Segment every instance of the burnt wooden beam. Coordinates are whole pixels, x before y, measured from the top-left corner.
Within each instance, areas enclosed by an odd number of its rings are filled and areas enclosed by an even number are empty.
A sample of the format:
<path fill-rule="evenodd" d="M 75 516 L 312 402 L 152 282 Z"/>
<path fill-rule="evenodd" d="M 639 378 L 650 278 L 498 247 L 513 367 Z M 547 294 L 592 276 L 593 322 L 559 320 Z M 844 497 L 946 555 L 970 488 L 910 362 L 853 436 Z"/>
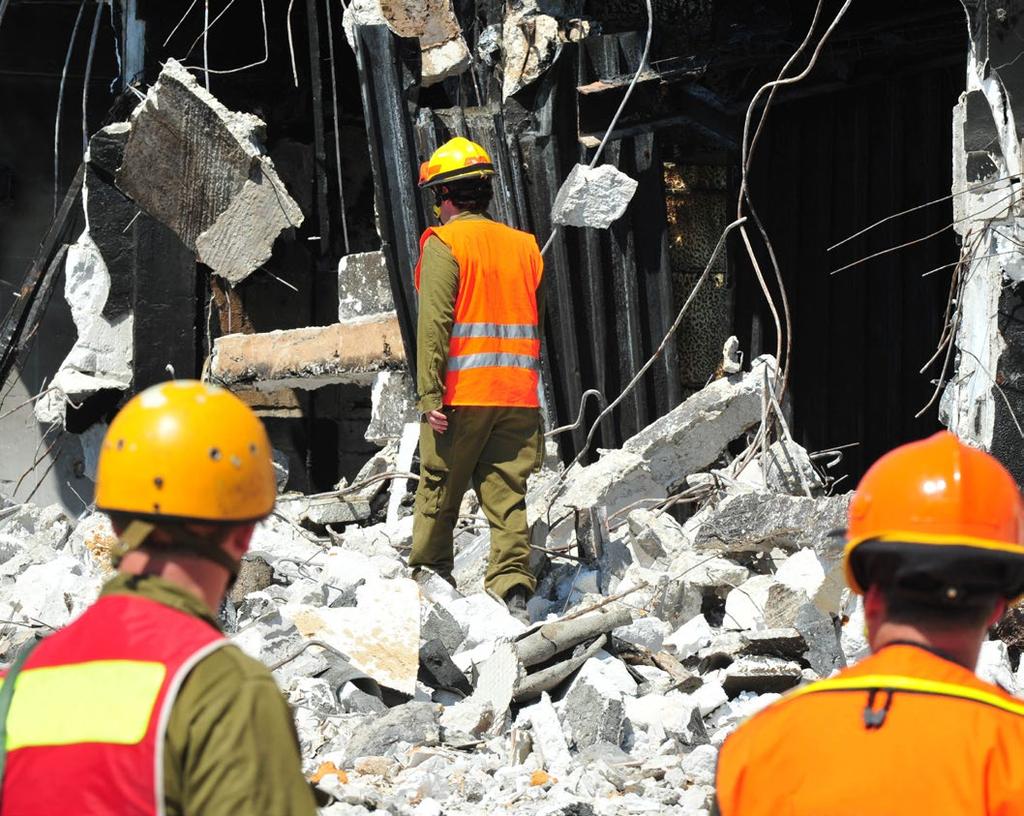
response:
<path fill-rule="evenodd" d="M 680 125 L 695 127 L 727 150 L 738 150 L 741 119 L 710 90 L 694 82 L 694 72 L 687 70 L 664 76 L 650 69 L 641 75 L 610 139 L 621 139 Z M 632 76 L 597 81 L 578 87 L 579 139 L 585 147 L 597 146 L 625 95 Z"/>
<path fill-rule="evenodd" d="M 79 168 L 27 272 L 24 280 L 0 327 L 0 383 L 4 383 L 18 355 L 20 339 L 29 327 L 28 318 L 36 299 L 47 294 L 44 285 L 51 287 L 56 276 L 46 274 L 51 265 L 51 261 L 71 229 L 85 176 L 84 162 Z M 37 311 L 36 318 L 41 317 L 41 313 Z"/>
<path fill-rule="evenodd" d="M 319 23 L 316 0 L 306 0 L 309 49 L 311 89 L 314 125 L 314 142 L 316 201 L 316 207 L 318 222 L 320 256 L 328 255 L 330 246 L 330 221 L 328 204 L 327 177 L 327 163 L 321 68 Z"/>
<path fill-rule="evenodd" d="M 381 237 L 381 250 L 386 259 L 408 365 L 415 378 L 417 300 L 412 273 L 419 254 L 419 240 L 426 223 L 416 182 L 417 154 L 408 102 L 409 96 L 419 85 L 419 40 L 401 40 L 385 26 L 356 26 L 356 53 L 375 195 L 378 230 Z"/>

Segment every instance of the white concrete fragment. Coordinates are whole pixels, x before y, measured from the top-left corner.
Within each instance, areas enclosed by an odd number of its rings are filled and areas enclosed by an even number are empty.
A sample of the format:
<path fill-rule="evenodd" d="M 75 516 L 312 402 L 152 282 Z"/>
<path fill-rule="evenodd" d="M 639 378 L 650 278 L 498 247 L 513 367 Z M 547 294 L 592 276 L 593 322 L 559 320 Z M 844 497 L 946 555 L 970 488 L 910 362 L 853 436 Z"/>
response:
<path fill-rule="evenodd" d="M 552 210 L 552 219 L 555 223 L 578 227 L 605 229 L 623 216 L 638 186 L 638 182 L 608 163 L 592 169 L 583 164 L 576 164 L 557 194 Z"/>
<path fill-rule="evenodd" d="M 779 584 L 771 575 L 754 575 L 741 585 L 730 591 L 726 598 L 723 627 L 728 629 L 755 630 L 766 628 L 765 612 L 771 588 Z"/>
<path fill-rule="evenodd" d="M 462 647 L 464 651 L 489 641 L 513 638 L 525 631 L 526 626 L 511 616 L 505 606 L 484 593 L 479 593 L 442 604 L 467 633 Z"/>
<path fill-rule="evenodd" d="M 717 759 L 717 749 L 710 745 L 698 745 L 683 760 L 681 767 L 691 782 L 708 785 L 714 785 Z"/>
<path fill-rule="evenodd" d="M 809 599 L 813 601 L 824 584 L 826 576 L 824 568 L 814 551 L 810 549 L 803 549 L 786 558 L 775 574 L 775 580 L 791 589 L 805 593 Z"/>
<path fill-rule="evenodd" d="M 382 251 L 368 252 L 345 255 L 340 258 L 338 268 L 339 309 L 338 314 L 339 322 L 355 321 L 386 313 L 393 313 L 395 308 L 386 261 Z"/>
<path fill-rule="evenodd" d="M 1007 647 L 1003 641 L 997 640 L 987 640 L 982 643 L 975 672 L 982 680 L 999 686 L 1012 694 L 1018 694 L 1023 690 L 1018 687 L 1014 673 L 1011 667 Z"/>
<path fill-rule="evenodd" d="M 399 472 L 409 472 L 412 466 L 412 462 L 419 442 L 420 422 L 409 422 L 402 429 L 396 468 Z M 399 520 L 399 508 L 408 491 L 409 478 L 396 478 L 391 481 L 386 519 L 387 524 L 392 525 L 397 524 Z"/>
<path fill-rule="evenodd" d="M 474 691 L 472 695 L 444 712 L 441 718 L 442 726 L 478 736 L 486 731 L 496 735 L 504 731 L 508 723 L 507 715 L 515 687 L 524 674 L 514 647 L 510 641 L 501 641 L 495 645 L 493 653 L 478 665 L 478 675 Z"/>
<path fill-rule="evenodd" d="M 376 373 L 371 390 L 371 417 L 364 438 L 373 443 L 383 446 L 392 441 L 402 439 L 409 423 L 418 425 L 419 419 L 415 403 L 415 389 L 408 371 L 390 369 Z M 399 458 L 402 452 L 399 448 Z"/>
<path fill-rule="evenodd" d="M 287 604 L 281 608 L 282 617 L 294 624 L 306 639 L 322 639 L 348 656 L 352 664 L 382 685 L 412 696 L 416 691 L 416 679 L 419 666 L 419 592 L 415 582 L 408 579 L 390 579 L 370 578 L 356 590 L 357 605 L 353 607 L 328 608 L 297 604 Z"/>
<path fill-rule="evenodd" d="M 704 615 L 700 614 L 692 618 L 681 626 L 664 640 L 664 645 L 673 649 L 677 657 L 682 660 L 696 653 L 711 642 L 712 636 L 712 630 Z"/>
<path fill-rule="evenodd" d="M 50 385 L 50 392 L 36 402 L 35 415 L 40 422 L 63 421 L 67 398 L 75 401 L 103 389 L 126 390 L 131 381 L 133 356 L 133 315 L 129 312 L 109 321 L 102 313 L 111 288 L 111 279 L 104 259 L 87 231 L 83 231 L 76 243 L 68 248 L 65 264 L 65 295 L 77 332 L 77 338 Z"/>
<path fill-rule="evenodd" d="M 548 694 L 544 692 L 538 702 L 521 710 L 516 722 L 517 726 L 529 725 L 533 742 L 533 750 L 538 756 L 544 769 L 557 777 L 566 774 L 573 762 L 558 717 Z"/>
<path fill-rule="evenodd" d="M 612 634 L 618 640 L 656 652 L 661 650 L 665 639 L 671 631 L 670 625 L 664 621 L 654 616 L 638 617 L 633 623 L 614 630 Z"/>
<path fill-rule="evenodd" d="M 702 716 L 706 717 L 728 701 L 728 697 L 721 683 L 715 680 L 707 680 L 700 688 L 686 696 L 700 711 Z"/>
<path fill-rule="evenodd" d="M 557 59 L 562 49 L 558 20 L 549 15 L 536 13 L 536 2 L 527 2 L 506 15 L 502 29 L 503 83 L 502 93 L 505 100 L 540 77 Z"/>

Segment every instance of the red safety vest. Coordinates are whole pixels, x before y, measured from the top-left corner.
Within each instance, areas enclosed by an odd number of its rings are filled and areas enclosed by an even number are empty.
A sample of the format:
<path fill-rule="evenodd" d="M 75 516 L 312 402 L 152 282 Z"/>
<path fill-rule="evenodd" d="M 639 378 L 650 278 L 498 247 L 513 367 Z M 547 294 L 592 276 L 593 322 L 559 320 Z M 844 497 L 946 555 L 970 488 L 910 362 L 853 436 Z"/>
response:
<path fill-rule="evenodd" d="M 487 219 L 456 219 L 445 225 L 426 229 L 420 241 L 421 255 L 415 270 L 415 286 L 419 289 L 423 247 L 430 236 L 435 235 L 449 247 L 459 267 L 459 285 L 445 376 L 444 405 L 538 407 L 540 339 L 536 293 L 543 274 L 543 262 L 534 236 Z"/>
<path fill-rule="evenodd" d="M 209 623 L 154 601 L 136 596 L 111 595 L 102 597 L 77 620 L 39 643 L 15 680 L 15 690 L 7 721 L 7 763 L 3 783 L 1 816 L 154 816 L 165 813 L 163 782 L 164 742 L 171 708 L 183 680 L 200 659 L 229 642 Z"/>

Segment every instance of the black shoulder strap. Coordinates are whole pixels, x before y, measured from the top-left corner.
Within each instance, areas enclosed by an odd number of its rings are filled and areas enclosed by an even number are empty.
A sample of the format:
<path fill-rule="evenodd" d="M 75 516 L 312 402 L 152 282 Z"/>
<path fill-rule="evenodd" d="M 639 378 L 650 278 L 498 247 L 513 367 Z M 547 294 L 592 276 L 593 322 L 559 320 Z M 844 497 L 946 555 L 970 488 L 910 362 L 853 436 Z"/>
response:
<path fill-rule="evenodd" d="M 7 720 L 14 693 L 16 679 L 29 655 L 41 641 L 35 640 L 22 649 L 9 668 L 0 691 L 0 797 L 2 797 L 2 790 L 7 754 Z"/>

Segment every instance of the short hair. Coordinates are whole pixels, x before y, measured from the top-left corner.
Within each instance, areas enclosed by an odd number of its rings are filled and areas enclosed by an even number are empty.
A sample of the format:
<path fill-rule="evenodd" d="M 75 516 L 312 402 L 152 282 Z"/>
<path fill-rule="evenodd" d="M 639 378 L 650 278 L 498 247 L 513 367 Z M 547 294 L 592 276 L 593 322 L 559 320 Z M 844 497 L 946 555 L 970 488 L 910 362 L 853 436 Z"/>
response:
<path fill-rule="evenodd" d="M 927 598 L 899 587 L 880 587 L 886 604 L 886 619 L 894 623 L 915 625 L 927 629 L 947 630 L 952 629 L 975 629 L 984 627 L 1001 598 L 994 594 L 975 596 L 969 603 L 947 604 Z"/>
<path fill-rule="evenodd" d="M 114 531 L 119 535 L 136 519 L 153 525 L 153 532 L 159 536 L 164 536 L 172 539 L 183 529 L 187 529 L 189 536 L 196 538 L 213 547 L 219 547 L 227 540 L 231 532 L 241 524 L 234 522 L 193 522 L 182 520 L 144 518 L 121 512 L 108 512 Z M 156 541 L 151 544 L 147 540 L 139 547 L 157 550 L 163 545 Z"/>
<path fill-rule="evenodd" d="M 439 193 L 441 199 L 448 199 L 461 210 L 480 212 L 486 211 L 490 206 L 493 196 L 493 188 L 489 177 L 475 178 L 453 181 L 440 186 Z"/>

